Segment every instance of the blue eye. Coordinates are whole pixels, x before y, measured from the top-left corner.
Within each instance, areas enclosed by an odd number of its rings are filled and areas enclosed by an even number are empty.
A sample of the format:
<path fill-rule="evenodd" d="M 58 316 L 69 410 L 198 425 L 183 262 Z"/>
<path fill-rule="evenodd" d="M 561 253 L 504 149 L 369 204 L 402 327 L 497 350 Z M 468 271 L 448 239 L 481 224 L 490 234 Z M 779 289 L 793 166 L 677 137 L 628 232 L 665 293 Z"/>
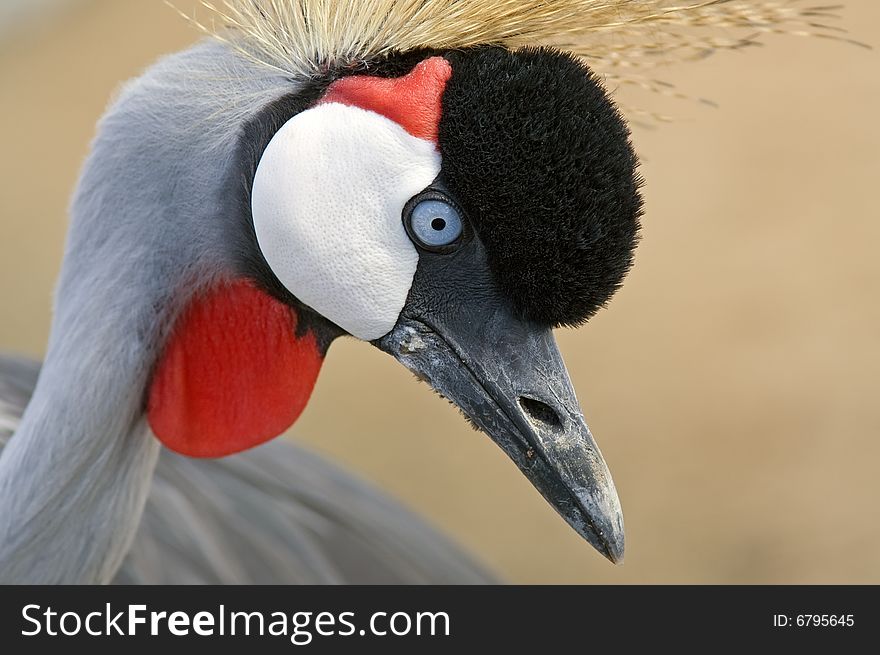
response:
<path fill-rule="evenodd" d="M 462 219 L 457 209 L 450 203 L 437 199 L 426 199 L 416 203 L 409 214 L 407 227 L 411 238 L 419 245 L 427 249 L 443 249 L 454 244 L 461 236 L 463 228 Z"/>

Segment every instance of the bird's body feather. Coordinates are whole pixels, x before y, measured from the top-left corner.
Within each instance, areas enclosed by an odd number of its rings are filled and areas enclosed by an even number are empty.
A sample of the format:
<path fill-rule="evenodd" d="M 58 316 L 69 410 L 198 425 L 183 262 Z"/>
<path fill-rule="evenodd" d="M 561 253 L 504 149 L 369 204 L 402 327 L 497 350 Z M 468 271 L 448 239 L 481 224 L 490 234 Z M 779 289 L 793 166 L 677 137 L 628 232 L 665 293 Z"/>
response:
<path fill-rule="evenodd" d="M 132 547 L 114 580 L 118 583 L 178 584 L 183 583 L 324 584 L 347 583 L 377 584 L 486 583 L 493 577 L 453 544 L 406 509 L 367 484 L 292 443 L 277 442 L 225 459 L 192 459 L 162 451 L 141 522 Z M 0 448 L 13 433 L 35 386 L 40 366 L 31 361 L 0 357 Z"/>

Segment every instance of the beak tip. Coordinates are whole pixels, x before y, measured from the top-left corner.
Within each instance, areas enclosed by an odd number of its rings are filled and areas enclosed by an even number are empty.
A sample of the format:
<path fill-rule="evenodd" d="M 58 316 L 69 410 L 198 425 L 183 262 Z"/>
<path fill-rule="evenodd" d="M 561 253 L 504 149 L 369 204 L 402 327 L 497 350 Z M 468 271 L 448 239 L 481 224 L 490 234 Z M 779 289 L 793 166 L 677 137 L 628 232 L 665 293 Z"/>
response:
<path fill-rule="evenodd" d="M 612 563 L 618 565 L 623 563 L 625 555 L 625 538 L 622 528 L 618 530 L 603 531 L 598 534 L 591 530 L 586 534 L 581 533 L 583 537 L 593 545 L 596 550 Z"/>
<path fill-rule="evenodd" d="M 624 563 L 625 555 L 625 545 L 622 533 L 619 539 L 610 543 L 606 542 L 603 554 L 612 564 L 621 565 Z"/>
<path fill-rule="evenodd" d="M 600 509 L 593 504 L 590 511 L 586 511 L 590 504 L 584 503 L 581 516 L 576 529 L 595 549 L 613 564 L 622 564 L 625 556 L 625 533 L 622 514 L 614 492 L 614 503 L 610 506 L 606 505 Z M 584 514 L 589 517 L 588 521 L 583 521 Z M 577 524 L 570 522 L 574 528 Z"/>

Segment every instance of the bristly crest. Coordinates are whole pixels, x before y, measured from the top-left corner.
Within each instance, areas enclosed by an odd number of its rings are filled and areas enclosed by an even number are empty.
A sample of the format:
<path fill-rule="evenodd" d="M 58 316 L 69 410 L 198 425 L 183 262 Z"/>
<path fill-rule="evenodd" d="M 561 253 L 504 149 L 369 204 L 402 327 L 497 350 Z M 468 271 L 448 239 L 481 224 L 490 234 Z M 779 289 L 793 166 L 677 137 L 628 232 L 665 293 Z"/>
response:
<path fill-rule="evenodd" d="M 358 67 L 389 54 L 422 48 L 453 49 L 491 43 L 511 48 L 548 44 L 586 58 L 593 69 L 615 80 L 643 83 L 631 70 L 650 68 L 660 63 L 701 58 L 717 50 L 741 48 L 753 44 L 760 33 L 784 33 L 842 39 L 840 31 L 821 22 L 836 18 L 833 7 L 807 7 L 799 0 L 543 0 L 225 0 L 221 3 L 201 2 L 214 17 L 206 23 L 189 16 L 194 25 L 228 43 L 245 56 L 285 74 L 296 76 L 318 76 L 334 68 Z"/>

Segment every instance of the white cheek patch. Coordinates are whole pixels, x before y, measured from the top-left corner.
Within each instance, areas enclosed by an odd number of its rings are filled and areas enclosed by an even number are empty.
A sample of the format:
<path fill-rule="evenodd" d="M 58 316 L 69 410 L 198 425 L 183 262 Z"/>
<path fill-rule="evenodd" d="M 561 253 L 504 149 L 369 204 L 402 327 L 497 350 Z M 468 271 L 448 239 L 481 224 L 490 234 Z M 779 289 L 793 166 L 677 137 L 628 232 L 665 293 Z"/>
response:
<path fill-rule="evenodd" d="M 387 334 L 394 326 L 405 303 L 417 267 L 418 255 L 401 222 L 404 204 L 434 181 L 442 167 L 434 143 L 411 136 L 398 124 L 378 114 L 354 107 L 329 102 L 301 113 L 287 122 L 271 140 L 258 166 L 252 190 L 252 213 L 259 247 L 276 276 L 294 296 L 354 336 L 369 341 Z"/>

